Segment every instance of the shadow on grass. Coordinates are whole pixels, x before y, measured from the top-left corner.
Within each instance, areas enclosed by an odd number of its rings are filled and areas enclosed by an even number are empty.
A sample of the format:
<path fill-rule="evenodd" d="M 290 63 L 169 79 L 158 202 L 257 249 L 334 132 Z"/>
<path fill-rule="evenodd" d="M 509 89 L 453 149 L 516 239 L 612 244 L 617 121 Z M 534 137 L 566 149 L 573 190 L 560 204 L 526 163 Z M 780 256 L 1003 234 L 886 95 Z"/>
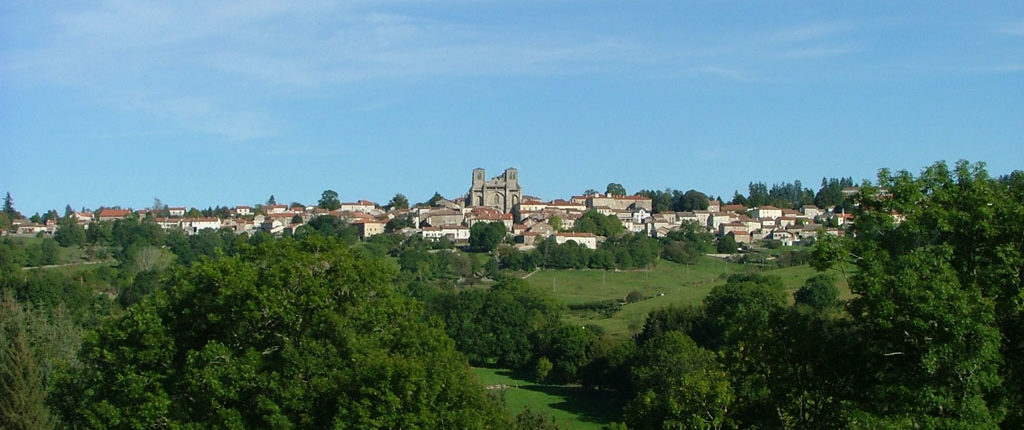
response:
<path fill-rule="evenodd" d="M 497 374 L 515 379 L 524 382 L 516 388 L 543 393 L 563 400 L 549 405 L 552 408 L 562 410 L 577 416 L 579 421 L 602 424 L 621 421 L 621 413 L 624 402 L 614 393 L 607 391 L 597 391 L 574 385 L 552 385 L 529 382 L 524 372 L 515 372 L 508 370 L 501 370 Z"/>

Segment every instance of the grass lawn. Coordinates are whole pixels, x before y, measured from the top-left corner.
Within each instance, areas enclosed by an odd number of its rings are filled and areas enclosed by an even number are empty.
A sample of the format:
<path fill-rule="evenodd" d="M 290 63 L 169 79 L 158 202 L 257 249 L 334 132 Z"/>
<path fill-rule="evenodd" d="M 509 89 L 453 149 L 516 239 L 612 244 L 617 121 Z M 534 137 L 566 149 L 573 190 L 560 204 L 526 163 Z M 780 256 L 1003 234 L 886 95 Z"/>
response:
<path fill-rule="evenodd" d="M 816 273 L 814 269 L 806 265 L 760 271 L 756 266 L 744 265 L 704 256 L 691 266 L 660 260 L 657 265 L 647 270 L 617 271 L 585 270 L 541 270 L 526 279 L 533 285 L 548 289 L 567 305 L 613 299 L 623 299 L 631 291 L 638 291 L 648 298 L 640 302 L 624 305 L 621 311 L 609 317 L 585 311 L 568 311 L 567 320 L 572 323 L 599 325 L 615 338 L 625 338 L 638 331 L 650 310 L 671 305 L 699 304 L 715 285 L 721 284 L 729 274 L 751 272 L 757 272 L 779 276 L 790 294 L 798 289 L 805 280 Z M 837 285 L 844 300 L 852 296 L 842 276 L 837 276 Z"/>
<path fill-rule="evenodd" d="M 473 368 L 473 371 L 484 386 L 492 387 L 504 402 L 506 407 L 513 416 L 528 406 L 534 411 L 542 412 L 555 418 L 559 425 L 566 426 L 571 429 L 599 429 L 604 425 L 620 419 L 621 405 L 613 399 L 603 397 L 601 393 L 586 390 L 579 386 L 538 384 L 518 377 L 509 370 L 485 368 Z"/>

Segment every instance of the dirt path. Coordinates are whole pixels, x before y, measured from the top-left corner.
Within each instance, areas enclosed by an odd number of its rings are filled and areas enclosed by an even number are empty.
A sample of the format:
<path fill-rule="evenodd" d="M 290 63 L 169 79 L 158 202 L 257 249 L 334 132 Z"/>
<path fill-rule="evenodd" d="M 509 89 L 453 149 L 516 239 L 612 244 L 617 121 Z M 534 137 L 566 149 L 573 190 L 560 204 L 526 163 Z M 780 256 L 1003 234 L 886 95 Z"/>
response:
<path fill-rule="evenodd" d="M 22 270 L 43 269 L 49 269 L 63 267 L 85 265 L 106 264 L 110 264 L 114 262 L 110 260 L 104 261 L 92 261 L 76 263 L 69 263 L 53 265 L 36 266 L 22 267 Z"/>

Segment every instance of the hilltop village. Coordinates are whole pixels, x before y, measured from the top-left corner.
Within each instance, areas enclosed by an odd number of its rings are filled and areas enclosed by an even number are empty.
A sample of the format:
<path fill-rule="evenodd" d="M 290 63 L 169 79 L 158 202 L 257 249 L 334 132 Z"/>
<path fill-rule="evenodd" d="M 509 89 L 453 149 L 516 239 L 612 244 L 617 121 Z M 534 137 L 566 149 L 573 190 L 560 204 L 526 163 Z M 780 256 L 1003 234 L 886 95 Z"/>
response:
<path fill-rule="evenodd" d="M 200 210 L 183 206 L 169 206 L 137 210 L 114 208 L 68 213 L 84 228 L 95 222 L 105 222 L 136 216 L 143 220 L 150 220 L 166 231 L 181 231 L 189 236 L 206 229 L 226 229 L 239 234 L 265 232 L 275 235 L 292 235 L 318 217 L 329 215 L 358 228 L 360 238 L 364 240 L 385 232 L 400 233 L 407 236 L 419 235 L 428 240 L 446 240 L 458 245 L 469 243 L 471 227 L 478 223 L 500 222 L 519 248 L 529 249 L 539 242 L 552 237 L 559 244 L 571 241 L 594 250 L 606 238 L 577 227 L 577 222 L 588 212 L 616 218 L 627 232 L 648 234 L 652 237 L 663 237 L 689 223 L 721 238 L 729 236 L 739 245 L 771 240 L 787 246 L 815 240 L 820 234 L 843 235 L 841 227 L 853 221 L 852 216 L 838 208 L 820 208 L 811 204 L 796 208 L 782 208 L 766 205 L 750 207 L 742 204 L 724 204 L 718 200 L 698 199 L 691 211 L 654 211 L 653 199 L 644 195 L 619 195 L 595 192 L 547 201 L 524 194 L 519 182 L 518 169 L 508 168 L 500 175 L 487 180 L 484 169 L 473 169 L 471 187 L 465 195 L 450 199 L 437 195 L 427 202 L 410 207 L 401 194 L 385 205 L 365 200 L 341 202 L 334 191 L 328 189 L 317 205 L 278 204 L 271 198 L 267 204 Z M 53 235 L 60 227 L 56 215 L 44 219 L 11 219 L 11 235 Z M 855 195 L 857 187 L 844 187 L 843 196 Z"/>

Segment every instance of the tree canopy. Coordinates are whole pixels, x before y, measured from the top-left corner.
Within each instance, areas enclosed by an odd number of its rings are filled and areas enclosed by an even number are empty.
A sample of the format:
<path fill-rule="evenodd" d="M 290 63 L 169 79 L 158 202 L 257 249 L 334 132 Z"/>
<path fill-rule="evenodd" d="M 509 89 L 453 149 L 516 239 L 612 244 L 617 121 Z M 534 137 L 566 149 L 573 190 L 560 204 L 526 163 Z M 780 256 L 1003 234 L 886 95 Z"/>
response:
<path fill-rule="evenodd" d="M 492 222 L 480 222 L 473 224 L 470 230 L 470 246 L 475 250 L 487 252 L 493 251 L 497 245 L 505 239 L 507 232 L 505 225 L 500 221 L 494 221 Z"/>
<path fill-rule="evenodd" d="M 409 209 L 409 200 L 405 195 L 400 193 L 396 193 L 387 204 L 387 208 L 390 210 L 399 209 Z"/>
<path fill-rule="evenodd" d="M 626 190 L 624 186 L 618 183 L 609 183 L 606 188 L 605 194 L 613 195 L 622 196 L 626 195 Z"/>
<path fill-rule="evenodd" d="M 418 318 L 418 304 L 398 295 L 390 282 L 395 273 L 388 263 L 360 256 L 330 239 L 312 236 L 302 241 L 282 240 L 263 243 L 240 255 L 201 262 L 175 274 L 164 291 L 129 308 L 123 316 L 105 323 L 85 340 L 81 356 L 83 368 L 60 383 L 55 401 L 65 421 L 92 428 L 194 427 L 245 428 L 503 428 L 505 423 L 498 406 L 472 380 L 461 356 L 440 328 Z"/>
<path fill-rule="evenodd" d="M 328 189 L 323 191 L 321 197 L 318 202 L 318 206 L 324 209 L 331 210 L 335 210 L 341 207 L 341 202 L 340 202 L 338 193 L 336 191 Z"/>

